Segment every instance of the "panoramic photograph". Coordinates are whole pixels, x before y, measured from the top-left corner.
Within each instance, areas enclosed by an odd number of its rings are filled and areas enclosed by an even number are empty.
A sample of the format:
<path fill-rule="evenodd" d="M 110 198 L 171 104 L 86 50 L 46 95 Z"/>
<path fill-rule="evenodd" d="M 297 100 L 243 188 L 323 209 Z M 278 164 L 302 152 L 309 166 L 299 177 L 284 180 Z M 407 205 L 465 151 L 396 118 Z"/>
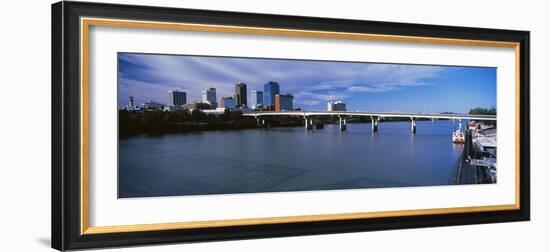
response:
<path fill-rule="evenodd" d="M 455 186 L 469 184 L 497 184 L 497 164 L 496 67 L 418 65 L 412 64 L 233 57 L 217 56 L 149 54 L 119 52 L 118 57 L 118 197 L 123 198 L 328 190 L 431 186 Z"/>

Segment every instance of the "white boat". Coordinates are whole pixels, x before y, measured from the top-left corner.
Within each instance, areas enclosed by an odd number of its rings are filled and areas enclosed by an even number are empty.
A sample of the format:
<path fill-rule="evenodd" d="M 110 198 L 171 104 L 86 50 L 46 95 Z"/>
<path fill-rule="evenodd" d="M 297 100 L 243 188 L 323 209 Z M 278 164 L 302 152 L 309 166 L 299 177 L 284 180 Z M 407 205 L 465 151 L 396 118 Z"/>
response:
<path fill-rule="evenodd" d="M 465 141 L 464 131 L 463 133 L 462 130 L 462 126 L 463 125 L 459 124 L 459 129 L 457 129 L 454 133 L 453 131 L 452 138 L 452 142 L 455 143 L 463 144 Z"/>

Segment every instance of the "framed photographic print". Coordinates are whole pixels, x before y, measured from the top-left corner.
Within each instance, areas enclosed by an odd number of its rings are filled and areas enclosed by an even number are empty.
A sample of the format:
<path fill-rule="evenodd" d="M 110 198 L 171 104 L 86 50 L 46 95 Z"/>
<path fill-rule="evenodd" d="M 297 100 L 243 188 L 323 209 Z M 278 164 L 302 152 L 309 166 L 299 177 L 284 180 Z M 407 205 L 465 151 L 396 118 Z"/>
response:
<path fill-rule="evenodd" d="M 529 32 L 504 30 L 244 13 L 64 1 L 52 5 L 52 248 L 63 250 L 176 242 L 188 242 L 411 228 L 529 220 Z"/>

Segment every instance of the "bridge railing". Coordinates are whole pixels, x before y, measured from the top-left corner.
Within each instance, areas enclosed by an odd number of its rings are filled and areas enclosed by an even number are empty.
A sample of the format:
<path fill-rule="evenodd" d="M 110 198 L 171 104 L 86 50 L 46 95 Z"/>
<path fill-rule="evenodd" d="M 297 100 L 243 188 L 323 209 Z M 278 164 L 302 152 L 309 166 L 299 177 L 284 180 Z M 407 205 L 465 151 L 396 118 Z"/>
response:
<path fill-rule="evenodd" d="M 263 116 L 274 116 L 295 115 L 307 117 L 310 116 L 335 115 L 338 116 L 358 116 L 381 117 L 393 117 L 416 118 L 441 119 L 460 119 L 483 120 L 488 120 L 493 121 L 497 119 L 496 115 L 482 115 L 460 114 L 438 114 L 418 113 L 396 112 L 373 112 L 351 111 L 254 111 L 252 112 L 247 112 L 243 113 L 243 116 L 252 116 L 256 117 Z"/>

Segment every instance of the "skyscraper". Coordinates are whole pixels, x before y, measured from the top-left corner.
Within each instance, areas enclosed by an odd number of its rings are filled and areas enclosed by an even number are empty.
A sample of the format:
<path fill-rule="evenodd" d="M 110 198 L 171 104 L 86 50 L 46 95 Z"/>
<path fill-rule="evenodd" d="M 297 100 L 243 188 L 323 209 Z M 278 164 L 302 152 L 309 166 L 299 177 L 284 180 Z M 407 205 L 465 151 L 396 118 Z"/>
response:
<path fill-rule="evenodd" d="M 247 106 L 247 86 L 246 84 L 241 82 L 242 83 L 239 83 L 235 84 L 235 91 L 234 98 L 236 103 L 236 107 L 240 107 Z"/>
<path fill-rule="evenodd" d="M 252 107 L 253 109 L 262 107 L 263 105 L 263 93 L 264 92 L 255 90 L 251 92 L 252 104 L 253 102 Z"/>
<path fill-rule="evenodd" d="M 202 91 L 202 102 L 210 104 L 211 108 L 214 109 L 217 107 L 216 96 L 216 89 L 211 87 L 204 91 Z"/>
<path fill-rule="evenodd" d="M 186 92 L 183 92 L 175 90 L 172 90 L 168 92 L 168 101 L 169 99 L 168 105 L 173 106 L 180 106 L 186 104 Z"/>
<path fill-rule="evenodd" d="M 269 82 L 265 84 L 264 83 L 264 88 L 263 97 L 264 107 L 269 110 L 274 110 L 275 102 L 275 95 L 279 94 L 280 91 L 278 82 L 272 81 Z"/>
<path fill-rule="evenodd" d="M 292 110 L 293 108 L 293 98 L 294 98 L 291 94 L 287 94 L 281 95 L 282 94 L 279 94 L 275 95 L 275 111 L 285 111 Z"/>

